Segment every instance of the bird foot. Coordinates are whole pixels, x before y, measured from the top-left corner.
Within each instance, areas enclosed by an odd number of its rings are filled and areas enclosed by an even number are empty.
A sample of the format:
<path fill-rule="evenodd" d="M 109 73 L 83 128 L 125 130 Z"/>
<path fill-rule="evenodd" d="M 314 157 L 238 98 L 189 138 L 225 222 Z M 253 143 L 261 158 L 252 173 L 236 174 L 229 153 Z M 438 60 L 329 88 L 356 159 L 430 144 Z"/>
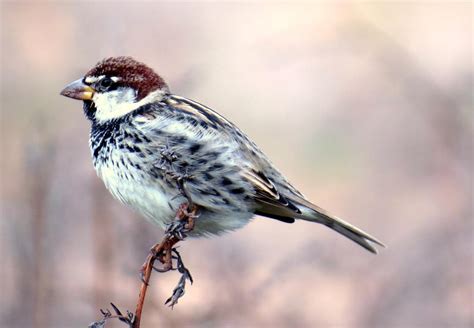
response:
<path fill-rule="evenodd" d="M 181 257 L 178 251 L 173 246 L 178 242 L 186 238 L 188 232 L 192 231 L 195 225 L 195 219 L 198 217 L 197 212 L 197 206 L 184 203 L 178 208 L 175 219 L 168 226 L 166 230 L 164 239 L 159 243 L 155 244 L 150 250 L 150 252 L 145 262 L 142 266 L 140 272 L 141 281 L 148 286 L 148 282 L 145 278 L 146 273 L 152 269 L 158 272 L 166 272 L 172 270 L 178 270 L 182 275 L 179 283 L 173 292 L 173 296 L 168 299 L 166 304 L 170 303 L 170 306 L 174 306 L 179 298 L 184 294 L 185 281 L 190 280 L 192 284 L 192 278 L 189 271 L 184 265 Z M 154 264 L 157 259 L 163 265 L 157 268 Z M 176 260 L 176 267 L 173 266 L 173 260 Z"/>
<path fill-rule="evenodd" d="M 175 218 L 168 226 L 165 233 L 168 237 L 174 237 L 179 240 L 183 240 L 187 236 L 186 234 L 194 229 L 195 224 L 195 220 L 200 216 L 196 214 L 197 212 L 197 208 L 195 205 L 191 205 L 184 203 L 180 205 Z"/>

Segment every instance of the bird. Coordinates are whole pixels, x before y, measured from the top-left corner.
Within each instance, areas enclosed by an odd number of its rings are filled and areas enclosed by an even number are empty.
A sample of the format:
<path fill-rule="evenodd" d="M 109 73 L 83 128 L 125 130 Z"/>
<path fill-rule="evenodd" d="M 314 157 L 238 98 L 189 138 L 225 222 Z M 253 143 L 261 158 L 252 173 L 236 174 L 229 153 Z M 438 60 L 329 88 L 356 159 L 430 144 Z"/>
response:
<path fill-rule="evenodd" d="M 377 253 L 376 245 L 384 247 L 382 242 L 353 225 L 329 213 L 311 202 L 289 182 L 250 138 L 235 125 L 214 110 L 193 100 L 172 93 L 163 78 L 147 65 L 127 56 L 105 58 L 100 61 L 81 78 L 67 85 L 59 94 L 82 101 L 84 114 L 91 124 L 89 143 L 94 168 L 106 187 L 115 198 L 138 212 L 148 220 L 164 229 L 171 224 L 176 212 L 185 201 L 192 201 L 199 209 L 199 215 L 189 236 L 196 237 L 218 235 L 241 228 L 248 223 L 257 215 L 289 223 L 301 220 L 322 224 L 350 239 L 372 253 Z"/>

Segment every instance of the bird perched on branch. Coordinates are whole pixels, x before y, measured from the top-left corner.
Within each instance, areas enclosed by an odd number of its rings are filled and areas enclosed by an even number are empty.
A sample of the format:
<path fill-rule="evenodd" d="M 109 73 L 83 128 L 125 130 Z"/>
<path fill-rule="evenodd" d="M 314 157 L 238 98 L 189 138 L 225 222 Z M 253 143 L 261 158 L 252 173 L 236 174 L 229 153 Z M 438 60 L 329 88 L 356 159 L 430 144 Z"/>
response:
<path fill-rule="evenodd" d="M 370 251 L 376 253 L 374 244 L 383 245 L 380 241 L 350 224 L 329 214 L 324 210 L 308 201 L 296 188 L 292 186 L 263 153 L 239 128 L 213 110 L 195 101 L 172 94 L 164 80 L 149 67 L 129 57 L 111 57 L 101 61 L 80 79 L 66 86 L 61 95 L 83 101 L 84 113 L 91 123 L 90 144 L 94 167 L 110 192 L 118 199 L 163 228 L 170 224 L 181 204 L 186 201 L 192 201 L 199 209 L 199 216 L 190 235 L 198 236 L 219 234 L 240 228 L 249 222 L 255 214 L 291 223 L 298 219 L 322 224 L 340 233 Z"/>

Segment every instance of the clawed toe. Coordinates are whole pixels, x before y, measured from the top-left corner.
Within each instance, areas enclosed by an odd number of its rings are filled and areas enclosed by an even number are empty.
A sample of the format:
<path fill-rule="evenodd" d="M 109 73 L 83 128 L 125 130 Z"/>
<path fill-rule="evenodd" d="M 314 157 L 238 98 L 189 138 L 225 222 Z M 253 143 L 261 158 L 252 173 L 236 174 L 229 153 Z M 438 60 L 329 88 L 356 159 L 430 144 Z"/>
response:
<path fill-rule="evenodd" d="M 182 220 L 175 220 L 168 224 L 168 225 L 165 232 L 168 236 L 174 236 L 179 237 L 177 238 L 181 240 L 185 238 L 184 237 L 186 237 L 185 232 L 185 227 L 186 223 Z M 178 238 L 182 236 L 184 238 Z"/>
<path fill-rule="evenodd" d="M 171 222 L 167 227 L 165 232 L 169 237 L 173 236 L 179 240 L 182 240 L 187 237 L 187 233 L 193 230 L 195 225 L 195 220 L 200 216 L 196 214 L 196 211 L 194 207 L 192 209 L 188 209 L 188 204 L 184 203 L 180 207 L 177 214 L 176 219 Z"/>

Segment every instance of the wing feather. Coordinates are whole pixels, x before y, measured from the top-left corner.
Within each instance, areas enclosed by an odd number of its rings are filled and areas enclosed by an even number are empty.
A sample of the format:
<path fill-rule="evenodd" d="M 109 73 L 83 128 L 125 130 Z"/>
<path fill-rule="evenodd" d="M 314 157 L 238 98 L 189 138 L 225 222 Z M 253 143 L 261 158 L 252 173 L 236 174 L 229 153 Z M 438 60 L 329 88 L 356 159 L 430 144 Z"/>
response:
<path fill-rule="evenodd" d="M 256 213 L 257 214 L 277 219 L 286 222 L 294 223 L 294 218 L 301 214 L 301 212 L 295 204 L 283 195 L 279 193 L 274 184 L 267 178 L 263 172 L 252 169 L 247 169 L 242 171 L 242 176 L 253 186 L 255 191 Z"/>

